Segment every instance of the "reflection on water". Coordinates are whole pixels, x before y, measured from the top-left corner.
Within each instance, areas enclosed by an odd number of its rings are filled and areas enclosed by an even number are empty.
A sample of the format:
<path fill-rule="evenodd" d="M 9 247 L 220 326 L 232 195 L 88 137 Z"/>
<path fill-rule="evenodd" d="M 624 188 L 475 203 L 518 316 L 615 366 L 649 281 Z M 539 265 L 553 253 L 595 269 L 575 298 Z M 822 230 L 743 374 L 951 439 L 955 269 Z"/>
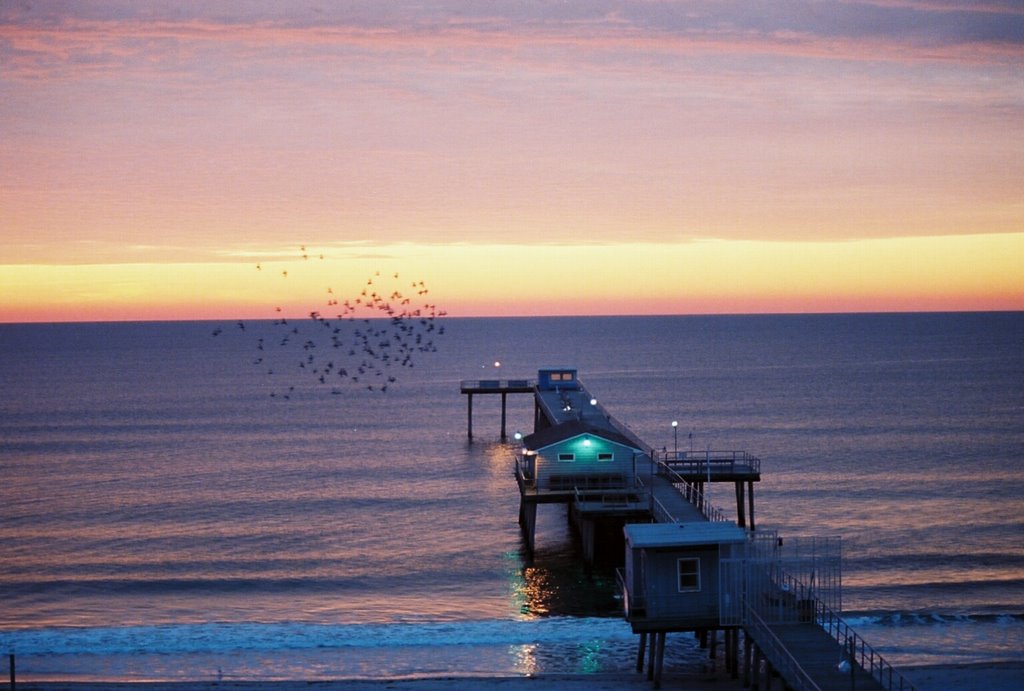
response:
<path fill-rule="evenodd" d="M 518 561 L 520 567 L 510 575 L 510 591 L 520 614 L 526 617 L 552 617 L 561 616 L 584 617 L 621 617 L 621 605 L 617 595 L 614 565 L 607 563 L 588 566 L 584 563 L 578 542 L 568 525 L 565 505 L 543 505 L 538 508 L 538 531 L 537 546 L 531 560 L 523 544 L 518 553 L 505 555 Z"/>
<path fill-rule="evenodd" d="M 540 665 L 537 658 L 538 644 L 526 644 L 524 645 L 514 645 L 509 647 L 510 658 L 514 661 L 514 665 L 517 672 L 524 675 L 532 675 L 537 674 L 540 670 Z"/>

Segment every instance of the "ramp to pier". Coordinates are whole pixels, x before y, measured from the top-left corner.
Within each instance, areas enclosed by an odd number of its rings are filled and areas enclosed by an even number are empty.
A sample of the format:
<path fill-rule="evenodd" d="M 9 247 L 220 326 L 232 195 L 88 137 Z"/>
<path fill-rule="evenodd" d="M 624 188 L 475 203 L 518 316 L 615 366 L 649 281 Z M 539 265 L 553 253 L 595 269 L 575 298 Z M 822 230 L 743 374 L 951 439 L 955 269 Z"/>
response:
<path fill-rule="evenodd" d="M 848 691 L 852 688 L 864 691 L 882 691 L 893 688 L 901 688 L 898 678 L 896 687 L 883 684 L 857 661 L 856 651 L 847 650 L 823 628 L 815 622 L 767 625 L 755 613 L 751 613 L 751 621 L 745 629 L 764 655 L 790 688 L 797 690 Z"/>

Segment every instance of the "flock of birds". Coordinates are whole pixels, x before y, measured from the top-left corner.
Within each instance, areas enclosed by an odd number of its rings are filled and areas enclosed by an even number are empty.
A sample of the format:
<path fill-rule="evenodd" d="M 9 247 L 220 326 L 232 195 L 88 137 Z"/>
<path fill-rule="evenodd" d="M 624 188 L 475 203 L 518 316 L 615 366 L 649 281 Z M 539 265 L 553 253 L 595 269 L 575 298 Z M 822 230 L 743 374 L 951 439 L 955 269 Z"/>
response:
<path fill-rule="evenodd" d="M 417 356 L 437 351 L 436 339 L 444 334 L 445 328 L 437 321 L 447 314 L 429 301 L 429 291 L 424 281 L 402 282 L 398 273 L 382 277 L 379 271 L 368 278 L 359 295 L 341 300 L 328 286 L 323 310 L 311 310 L 307 318 L 296 320 L 284 317 L 282 307 L 275 307 L 274 332 L 238 321 L 236 325 L 238 332 L 251 335 L 255 340 L 254 366 L 262 367 L 277 385 L 272 388 L 269 396 L 289 400 L 296 389 L 294 376 L 330 388 L 332 395 L 341 395 L 346 385 L 384 393 L 397 382 L 401 369 L 415 367 Z M 302 260 L 310 260 L 310 255 L 304 246 L 300 249 Z M 225 330 L 218 328 L 211 333 L 215 338 Z M 282 270 L 281 276 L 286 279 L 289 273 Z"/>

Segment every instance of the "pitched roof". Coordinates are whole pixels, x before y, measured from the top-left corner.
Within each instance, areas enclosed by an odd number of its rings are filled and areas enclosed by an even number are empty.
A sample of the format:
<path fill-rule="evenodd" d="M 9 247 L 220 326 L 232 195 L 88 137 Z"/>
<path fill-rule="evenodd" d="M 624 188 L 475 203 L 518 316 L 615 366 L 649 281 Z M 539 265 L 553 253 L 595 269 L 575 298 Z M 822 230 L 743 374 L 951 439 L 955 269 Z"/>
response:
<path fill-rule="evenodd" d="M 743 543 L 746 539 L 745 530 L 730 522 L 689 522 L 682 523 L 628 524 L 624 527 L 627 544 L 632 547 L 654 549 L 729 543 Z"/>
<path fill-rule="evenodd" d="M 615 430 L 596 426 L 585 421 L 571 420 L 542 430 L 524 437 L 523 442 L 528 449 L 538 450 L 580 435 L 589 434 L 632 448 L 640 450 L 633 441 Z"/>

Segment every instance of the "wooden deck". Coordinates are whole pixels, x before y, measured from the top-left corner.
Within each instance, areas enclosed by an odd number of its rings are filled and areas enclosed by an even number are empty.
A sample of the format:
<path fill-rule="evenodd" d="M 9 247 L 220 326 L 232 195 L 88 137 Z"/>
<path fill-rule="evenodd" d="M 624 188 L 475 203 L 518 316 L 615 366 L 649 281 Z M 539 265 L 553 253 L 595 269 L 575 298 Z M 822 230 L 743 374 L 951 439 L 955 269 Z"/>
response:
<path fill-rule="evenodd" d="M 693 482 L 709 481 L 714 482 L 747 481 L 760 481 L 760 459 L 744 451 L 733 451 L 709 450 L 696 452 L 666 452 L 656 455 L 657 459 L 688 481 Z"/>
<path fill-rule="evenodd" d="M 533 393 L 535 389 L 535 381 L 528 379 L 482 379 L 478 380 L 461 380 L 460 385 L 461 394 L 485 394 L 518 393 Z"/>

